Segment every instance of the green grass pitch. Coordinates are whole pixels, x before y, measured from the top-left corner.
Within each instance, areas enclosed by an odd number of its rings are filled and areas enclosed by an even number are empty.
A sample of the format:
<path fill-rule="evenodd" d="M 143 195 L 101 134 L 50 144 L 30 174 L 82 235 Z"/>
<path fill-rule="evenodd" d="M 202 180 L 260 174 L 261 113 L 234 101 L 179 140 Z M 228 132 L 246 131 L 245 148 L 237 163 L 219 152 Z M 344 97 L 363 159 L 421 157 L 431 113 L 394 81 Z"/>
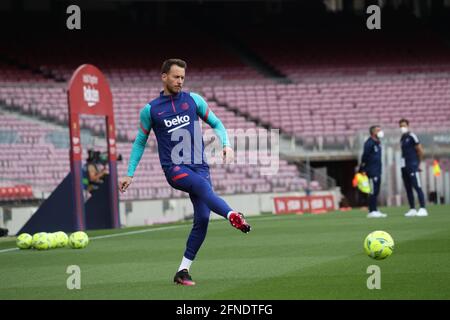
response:
<path fill-rule="evenodd" d="M 183 287 L 173 284 L 172 278 L 180 262 L 191 224 L 187 223 L 159 226 L 87 232 L 91 238 L 89 246 L 82 250 L 65 248 L 46 251 L 24 250 L 4 251 L 15 246 L 13 238 L 3 239 L 0 243 L 0 299 L 450 299 L 450 206 L 429 206 L 430 217 L 408 218 L 402 217 L 407 208 L 382 208 L 390 217 L 383 219 L 367 219 L 363 211 L 336 212 L 320 215 L 290 215 L 278 216 L 266 215 L 248 218 L 253 228 L 252 233 L 244 234 L 231 227 L 227 221 L 214 221 L 210 224 L 207 237 L 191 269 L 192 276 L 198 285 L 194 287 Z M 390 233 L 395 241 L 395 249 L 392 256 L 382 261 L 372 260 L 363 253 L 363 240 L 368 233 L 375 230 L 384 230 Z M 67 290 L 66 281 L 69 276 L 66 272 L 68 265 L 78 265 L 81 269 L 81 290 Z M 368 290 L 366 283 L 369 276 L 366 271 L 369 265 L 378 265 L 381 269 L 381 289 Z M 113 235 L 112 237 L 94 238 L 102 235 Z"/>

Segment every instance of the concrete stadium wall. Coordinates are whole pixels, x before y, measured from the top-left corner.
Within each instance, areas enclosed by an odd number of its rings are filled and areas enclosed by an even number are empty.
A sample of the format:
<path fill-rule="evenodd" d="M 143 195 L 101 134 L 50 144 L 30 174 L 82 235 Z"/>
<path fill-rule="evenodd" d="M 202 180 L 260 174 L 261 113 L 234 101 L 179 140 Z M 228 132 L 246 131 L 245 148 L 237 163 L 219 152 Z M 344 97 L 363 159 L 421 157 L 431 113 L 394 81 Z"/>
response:
<path fill-rule="evenodd" d="M 4 208 L 0 207 L 0 227 L 8 229 L 8 235 L 15 235 L 22 227 L 31 217 L 38 208 L 39 207 L 28 207 L 8 208 Z"/>
<path fill-rule="evenodd" d="M 179 221 L 192 217 L 193 213 L 192 205 L 189 198 L 184 199 L 164 200 L 148 200 L 124 202 L 120 203 L 121 221 L 122 225 L 129 226 L 134 226 L 147 225 Z M 303 192 L 292 192 L 290 193 L 267 193 L 255 194 L 227 195 L 222 197 L 231 207 L 242 212 L 247 216 L 259 215 L 262 213 L 273 213 L 274 209 L 273 198 L 283 196 L 301 196 L 306 194 Z M 339 188 L 331 191 L 322 191 L 314 192 L 314 195 L 327 195 L 332 194 L 335 202 L 335 208 L 338 208 L 338 204 L 340 200 L 340 193 Z M 220 219 L 221 217 L 216 214 L 211 214 L 211 219 Z"/>

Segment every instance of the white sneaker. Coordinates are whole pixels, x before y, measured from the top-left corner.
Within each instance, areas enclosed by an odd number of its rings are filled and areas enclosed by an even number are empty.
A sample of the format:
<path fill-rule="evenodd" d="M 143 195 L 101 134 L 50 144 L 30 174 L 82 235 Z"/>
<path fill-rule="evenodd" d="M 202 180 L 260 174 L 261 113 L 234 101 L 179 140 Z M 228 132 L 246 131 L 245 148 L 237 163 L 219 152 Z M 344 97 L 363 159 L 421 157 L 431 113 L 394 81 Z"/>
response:
<path fill-rule="evenodd" d="M 410 209 L 405 215 L 405 217 L 413 217 L 417 215 L 417 211 L 414 209 Z"/>
<path fill-rule="evenodd" d="M 428 213 L 426 209 L 424 208 L 420 208 L 417 213 L 416 216 L 421 217 L 423 217 L 428 216 Z"/>
<path fill-rule="evenodd" d="M 376 212 L 381 216 L 379 217 L 383 217 L 383 218 L 387 217 L 387 214 L 383 213 L 379 211 Z"/>
<path fill-rule="evenodd" d="M 373 211 L 369 213 L 368 212 L 367 218 L 381 218 L 385 216 L 383 216 L 377 211 Z"/>

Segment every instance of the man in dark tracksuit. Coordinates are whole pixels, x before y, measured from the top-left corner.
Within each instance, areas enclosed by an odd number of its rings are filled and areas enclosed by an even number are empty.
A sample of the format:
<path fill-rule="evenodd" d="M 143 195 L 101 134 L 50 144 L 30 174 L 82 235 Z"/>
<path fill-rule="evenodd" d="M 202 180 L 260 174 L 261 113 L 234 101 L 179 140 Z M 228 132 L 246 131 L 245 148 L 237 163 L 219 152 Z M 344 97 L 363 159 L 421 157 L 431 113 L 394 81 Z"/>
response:
<path fill-rule="evenodd" d="M 425 197 L 422 188 L 419 174 L 420 170 L 419 168 L 420 162 L 423 158 L 424 154 L 423 148 L 417 136 L 409 130 L 409 121 L 405 119 L 401 119 L 399 122 L 400 129 L 402 134 L 401 138 L 402 160 L 401 167 L 402 177 L 406 191 L 410 210 L 404 215 L 407 217 L 415 217 L 413 216 L 424 217 L 429 215 L 425 207 Z M 420 206 L 419 210 L 416 211 L 413 191 L 413 187 L 416 191 Z"/>
<path fill-rule="evenodd" d="M 369 197 L 369 212 L 367 216 L 369 218 L 383 218 L 388 215 L 378 211 L 377 206 L 377 199 L 380 189 L 382 169 L 382 152 L 380 139 L 385 135 L 379 126 L 372 126 L 369 128 L 370 136 L 365 143 L 360 167 L 360 171 L 366 173 L 369 179 L 371 189 Z"/>

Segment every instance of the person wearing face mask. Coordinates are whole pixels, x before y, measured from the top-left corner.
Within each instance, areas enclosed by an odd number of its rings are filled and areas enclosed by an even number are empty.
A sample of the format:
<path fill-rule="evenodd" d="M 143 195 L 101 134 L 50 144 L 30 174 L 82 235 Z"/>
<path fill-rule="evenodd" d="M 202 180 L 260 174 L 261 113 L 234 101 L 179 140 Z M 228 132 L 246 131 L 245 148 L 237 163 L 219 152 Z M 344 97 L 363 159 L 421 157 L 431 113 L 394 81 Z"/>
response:
<path fill-rule="evenodd" d="M 416 216 L 421 217 L 428 216 L 428 213 L 425 207 L 425 199 L 423 191 L 421 187 L 421 183 L 419 175 L 420 169 L 420 161 L 423 160 L 424 152 L 422 145 L 416 135 L 409 130 L 409 122 L 406 118 L 399 121 L 400 130 L 402 135 L 400 141 L 402 152 L 401 169 L 402 177 L 406 191 L 410 210 L 404 215 L 407 217 L 412 217 Z M 416 211 L 413 191 L 413 187 L 417 194 L 420 206 L 420 210 Z"/>
<path fill-rule="evenodd" d="M 380 189 L 382 169 L 382 159 L 381 140 L 384 136 L 384 133 L 378 125 L 374 125 L 369 128 L 370 136 L 365 143 L 360 168 L 360 172 L 366 173 L 369 179 L 370 186 L 369 203 L 369 212 L 367 216 L 369 218 L 383 218 L 388 215 L 377 210 L 377 199 Z"/>

